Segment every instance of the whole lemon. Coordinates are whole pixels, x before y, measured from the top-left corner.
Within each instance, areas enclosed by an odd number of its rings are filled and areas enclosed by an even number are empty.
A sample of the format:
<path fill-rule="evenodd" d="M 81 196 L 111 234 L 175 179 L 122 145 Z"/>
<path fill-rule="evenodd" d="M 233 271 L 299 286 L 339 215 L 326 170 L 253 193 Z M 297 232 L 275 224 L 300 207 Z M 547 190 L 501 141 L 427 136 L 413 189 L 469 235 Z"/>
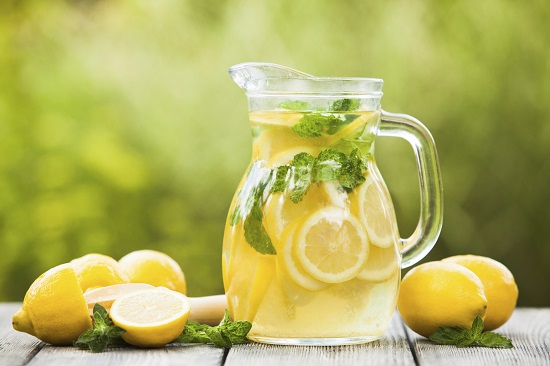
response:
<path fill-rule="evenodd" d="M 15 330 L 30 334 L 47 343 L 55 345 L 70 345 L 82 333 L 93 326 L 92 324 L 87 305 L 84 299 L 81 288 L 72 266 L 67 263 L 52 268 L 37 278 L 30 287 L 25 296 L 22 307 L 12 318 L 12 325 Z"/>
<path fill-rule="evenodd" d="M 483 284 L 488 304 L 487 313 L 484 322 L 484 330 L 493 330 L 504 324 L 511 316 L 515 308 L 518 296 L 518 288 L 512 274 L 507 267 L 497 261 L 487 257 L 471 255 L 460 255 L 443 259 L 444 262 L 455 263 L 464 266 L 476 274 Z"/>
<path fill-rule="evenodd" d="M 414 268 L 406 274 L 401 283 L 398 299 L 398 308 L 403 320 L 412 330 L 421 335 L 427 337 L 434 333 L 441 326 L 460 326 L 470 329 L 474 319 L 478 315 L 484 318 L 487 310 L 487 301 L 481 281 L 473 272 L 458 264 L 437 261 L 425 263 Z"/>
<path fill-rule="evenodd" d="M 74 270 L 83 292 L 91 289 L 125 283 L 128 283 L 128 278 L 124 271 L 120 269 L 119 263 L 111 257 L 100 254 L 92 253 L 79 258 L 75 259 L 70 262 L 74 269 Z"/>
<path fill-rule="evenodd" d="M 166 254 L 158 251 L 150 250 L 139 250 L 130 253 L 119 260 L 120 267 L 126 274 L 131 283 L 146 283 L 157 287 L 161 286 L 185 294 L 186 292 L 186 282 L 184 274 L 180 266 L 176 261 Z"/>

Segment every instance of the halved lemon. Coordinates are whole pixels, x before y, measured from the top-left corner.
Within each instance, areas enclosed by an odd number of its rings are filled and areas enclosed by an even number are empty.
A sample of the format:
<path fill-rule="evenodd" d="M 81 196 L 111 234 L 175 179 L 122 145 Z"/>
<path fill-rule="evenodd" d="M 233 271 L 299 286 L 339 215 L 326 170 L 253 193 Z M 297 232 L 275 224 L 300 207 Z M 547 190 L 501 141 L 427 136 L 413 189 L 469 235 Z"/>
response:
<path fill-rule="evenodd" d="M 347 210 L 335 207 L 326 207 L 315 212 L 307 218 L 298 230 L 294 242 L 294 250 L 299 261 L 307 273 L 318 280 L 327 283 L 338 283 L 346 281 L 356 276 L 359 271 L 363 268 L 368 257 L 369 249 L 369 243 L 366 231 L 360 221 Z"/>
<path fill-rule="evenodd" d="M 299 223 L 295 222 L 285 229 L 284 234 L 283 232 L 282 246 L 278 251 L 277 257 L 279 261 L 279 265 L 285 275 L 287 276 L 298 285 L 305 289 L 312 291 L 318 291 L 326 288 L 330 286 L 330 284 L 320 281 L 306 272 L 300 262 L 295 258 L 295 254 L 293 249 L 295 237 L 296 229 L 299 225 Z"/>
<path fill-rule="evenodd" d="M 131 293 L 143 290 L 154 289 L 155 287 L 151 285 L 143 283 L 127 283 L 125 284 L 120 284 L 96 288 L 91 290 L 86 291 L 83 295 L 88 307 L 90 314 L 93 315 L 93 308 L 96 303 L 99 304 L 109 311 L 114 301 L 118 298 Z"/>
<path fill-rule="evenodd" d="M 144 290 L 128 294 L 115 300 L 111 308 L 110 316 L 114 324 L 127 331 L 121 336 L 127 343 L 141 347 L 162 347 L 177 338 L 182 332 L 186 324 L 190 310 L 190 305 L 186 296 L 178 292 L 166 289 L 156 289 Z"/>
<path fill-rule="evenodd" d="M 374 178 L 371 173 L 366 177 L 366 181 L 358 187 L 357 198 L 361 220 L 368 233 L 369 238 L 372 244 L 379 247 L 387 248 L 393 245 L 397 238 L 396 223 L 395 214 L 389 197 L 385 195 L 382 187 Z"/>
<path fill-rule="evenodd" d="M 369 255 L 365 267 L 357 274 L 357 278 L 363 280 L 376 283 L 383 282 L 393 276 L 399 269 L 398 255 L 399 255 L 395 247 L 391 246 L 387 248 L 382 248 L 372 245 L 370 248 Z"/>

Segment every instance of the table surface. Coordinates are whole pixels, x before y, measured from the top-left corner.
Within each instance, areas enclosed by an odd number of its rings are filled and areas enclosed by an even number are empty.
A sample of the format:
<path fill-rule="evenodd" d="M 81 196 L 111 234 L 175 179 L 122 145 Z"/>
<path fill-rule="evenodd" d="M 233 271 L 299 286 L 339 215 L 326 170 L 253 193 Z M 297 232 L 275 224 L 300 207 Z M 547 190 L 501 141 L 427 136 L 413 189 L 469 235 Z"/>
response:
<path fill-rule="evenodd" d="M 110 348 L 105 352 L 97 354 L 71 347 L 58 347 L 45 344 L 33 337 L 13 330 L 11 326 L 11 318 L 20 306 L 20 303 L 1 303 L 0 308 L 0 365 L 12 366 L 23 365 L 76 365 L 80 366 L 93 365 L 152 365 L 156 366 L 173 365 L 223 365 L 227 366 L 260 365 L 264 366 L 303 365 L 424 365 L 520 365 L 528 366 L 537 365 L 550 365 L 550 308 L 518 308 L 511 318 L 498 332 L 512 339 L 515 348 L 509 349 L 493 349 L 477 347 L 462 347 L 436 345 L 410 331 L 396 313 L 389 329 L 381 340 L 362 345 L 326 347 L 275 346 L 254 343 L 236 346 L 230 349 L 221 349 L 208 345 L 170 345 L 160 349 L 118 348 Z"/>

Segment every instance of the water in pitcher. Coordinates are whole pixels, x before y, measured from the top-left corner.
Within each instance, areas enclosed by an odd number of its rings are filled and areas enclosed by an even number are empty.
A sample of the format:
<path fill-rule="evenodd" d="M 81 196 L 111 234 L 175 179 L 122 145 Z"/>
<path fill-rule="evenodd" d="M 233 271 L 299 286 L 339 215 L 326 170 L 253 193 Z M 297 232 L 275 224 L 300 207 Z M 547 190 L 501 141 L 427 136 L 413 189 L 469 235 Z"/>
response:
<path fill-rule="evenodd" d="M 225 230 L 222 260 L 224 283 L 231 315 L 235 319 L 250 321 L 253 325 L 249 335 L 252 340 L 286 344 L 339 344 L 359 343 L 379 338 L 387 328 L 395 307 L 400 277 L 401 259 L 399 251 L 399 237 L 392 201 L 374 161 L 374 136 L 380 117 L 379 110 L 362 111 L 353 99 L 337 99 L 326 110 L 304 111 L 305 106 L 294 101 L 281 102 L 277 111 L 252 111 L 249 116 L 253 135 L 253 153 L 252 160 L 232 202 Z"/>

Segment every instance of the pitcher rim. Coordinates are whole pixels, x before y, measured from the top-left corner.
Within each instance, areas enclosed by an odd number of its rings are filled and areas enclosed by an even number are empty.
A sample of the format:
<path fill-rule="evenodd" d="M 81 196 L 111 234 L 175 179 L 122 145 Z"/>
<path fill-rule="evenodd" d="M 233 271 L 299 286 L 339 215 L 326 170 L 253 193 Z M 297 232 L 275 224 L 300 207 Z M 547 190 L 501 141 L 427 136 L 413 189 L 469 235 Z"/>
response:
<path fill-rule="evenodd" d="M 256 62 L 248 62 L 234 65 L 228 70 L 230 75 L 237 84 L 246 91 L 246 95 L 262 96 L 284 95 L 305 96 L 338 96 L 345 95 L 359 97 L 382 97 L 383 78 L 359 77 L 320 77 L 312 75 L 277 64 Z M 299 83 L 297 88 L 294 82 Z M 276 77 L 271 77 L 274 73 Z"/>

